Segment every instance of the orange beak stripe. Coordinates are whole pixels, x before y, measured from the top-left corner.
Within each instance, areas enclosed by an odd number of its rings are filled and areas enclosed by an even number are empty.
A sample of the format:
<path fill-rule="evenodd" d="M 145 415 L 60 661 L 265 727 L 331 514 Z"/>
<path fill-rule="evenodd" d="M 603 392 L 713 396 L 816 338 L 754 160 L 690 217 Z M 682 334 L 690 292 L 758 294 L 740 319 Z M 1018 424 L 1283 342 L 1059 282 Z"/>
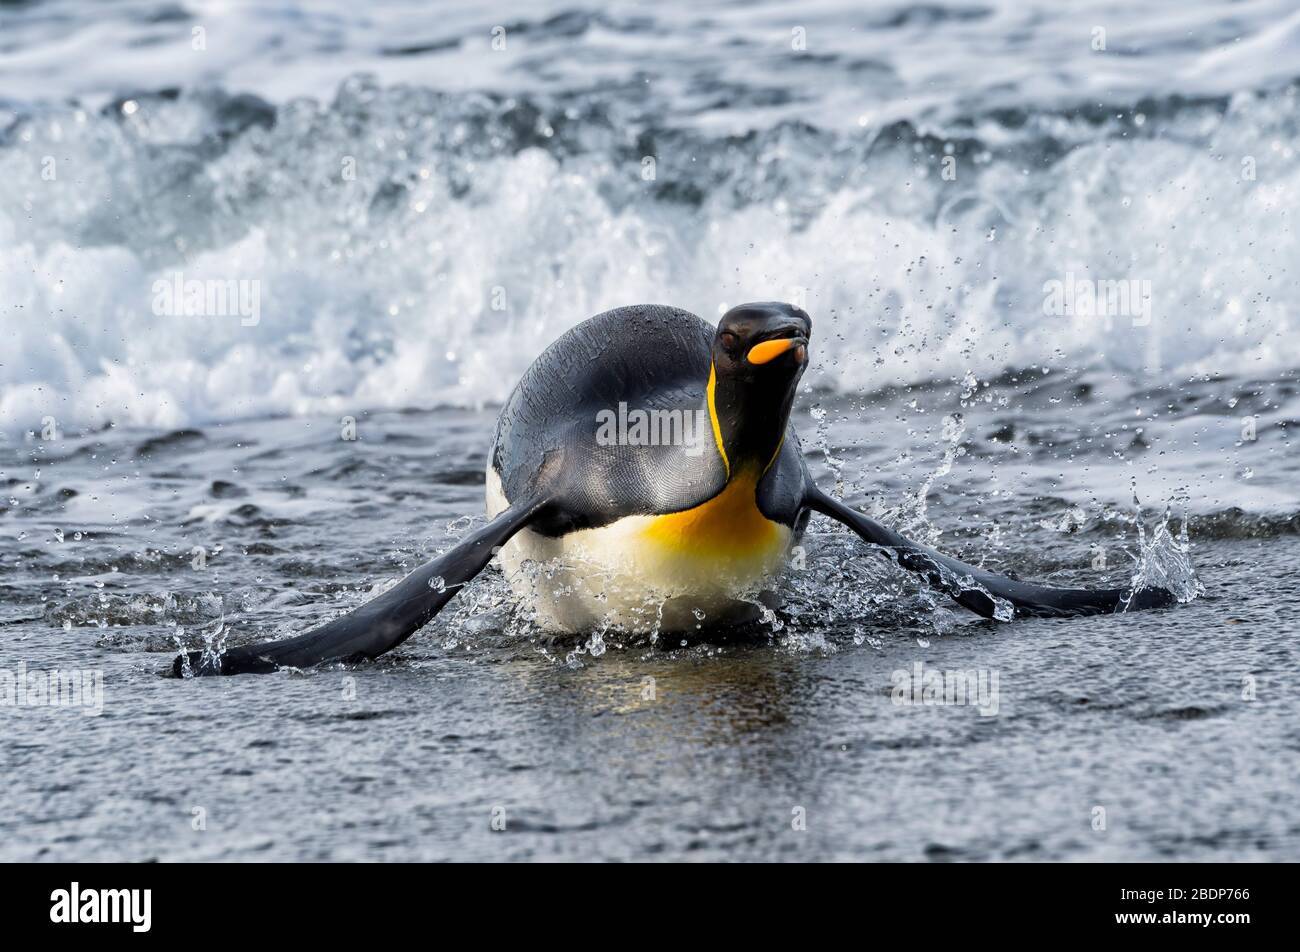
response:
<path fill-rule="evenodd" d="M 790 338 L 785 338 L 765 341 L 759 343 L 749 350 L 747 360 L 753 364 L 763 364 L 769 362 L 798 344 L 798 340 Z"/>

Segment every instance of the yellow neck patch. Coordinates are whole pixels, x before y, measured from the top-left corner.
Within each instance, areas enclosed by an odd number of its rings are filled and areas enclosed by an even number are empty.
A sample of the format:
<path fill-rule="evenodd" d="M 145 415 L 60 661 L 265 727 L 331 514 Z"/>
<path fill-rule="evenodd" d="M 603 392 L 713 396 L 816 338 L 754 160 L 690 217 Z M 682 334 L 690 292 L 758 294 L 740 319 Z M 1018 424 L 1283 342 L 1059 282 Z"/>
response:
<path fill-rule="evenodd" d="M 716 445 L 722 459 L 728 480 L 730 477 L 730 465 L 723 441 L 715 405 L 716 377 L 716 369 L 711 361 L 710 375 L 707 387 L 707 398 L 709 414 Z"/>
<path fill-rule="evenodd" d="M 692 509 L 656 517 L 644 531 L 645 537 L 666 547 L 712 558 L 732 559 L 767 558 L 784 544 L 785 536 L 781 526 L 762 515 L 756 504 L 757 474 L 747 469 L 730 481 L 717 496 Z"/>
<path fill-rule="evenodd" d="M 781 552 L 788 536 L 787 528 L 766 518 L 757 507 L 756 496 L 757 483 L 776 458 L 776 452 L 761 471 L 756 464 L 742 464 L 734 477 L 724 444 L 715 404 L 716 368 L 711 364 L 707 390 L 708 408 L 716 445 L 727 473 L 727 482 L 720 493 L 700 505 L 688 510 L 655 517 L 642 531 L 643 537 L 676 556 L 687 555 L 718 561 L 720 570 L 729 563 L 771 560 Z"/>

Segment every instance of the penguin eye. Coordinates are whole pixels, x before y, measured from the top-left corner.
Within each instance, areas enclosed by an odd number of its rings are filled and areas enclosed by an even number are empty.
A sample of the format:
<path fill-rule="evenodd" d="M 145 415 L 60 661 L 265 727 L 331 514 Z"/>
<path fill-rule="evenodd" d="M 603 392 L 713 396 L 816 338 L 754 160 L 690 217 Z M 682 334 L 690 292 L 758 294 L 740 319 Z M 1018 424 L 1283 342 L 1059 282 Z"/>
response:
<path fill-rule="evenodd" d="M 729 331 L 721 333 L 719 339 L 723 347 L 727 350 L 733 350 L 738 343 L 738 336 Z"/>

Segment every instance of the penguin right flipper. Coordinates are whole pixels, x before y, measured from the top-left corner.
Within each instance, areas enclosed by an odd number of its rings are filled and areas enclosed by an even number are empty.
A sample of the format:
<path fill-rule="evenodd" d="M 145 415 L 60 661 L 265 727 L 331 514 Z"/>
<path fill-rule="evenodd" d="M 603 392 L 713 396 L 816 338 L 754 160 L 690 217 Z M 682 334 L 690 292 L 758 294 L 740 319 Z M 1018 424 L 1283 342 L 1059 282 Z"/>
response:
<path fill-rule="evenodd" d="M 413 571 L 395 586 L 351 612 L 307 633 L 284 640 L 232 648 L 217 655 L 196 651 L 177 657 L 172 670 L 177 676 L 252 673 L 269 673 L 284 667 L 304 668 L 327 663 L 372 659 L 396 647 L 431 620 L 444 605 L 486 566 L 498 548 L 536 517 L 547 503 L 546 499 L 511 506 L 446 553 Z"/>
<path fill-rule="evenodd" d="M 1009 620 L 1013 617 L 1054 617 L 1102 614 L 1171 606 L 1178 601 L 1173 594 L 1162 588 L 1124 589 L 1057 588 L 999 576 L 943 555 L 933 549 L 916 543 L 832 498 L 810 485 L 805 493 L 803 505 L 846 525 L 867 542 L 879 547 L 902 566 L 923 576 L 929 583 L 965 607 L 986 618 Z"/>

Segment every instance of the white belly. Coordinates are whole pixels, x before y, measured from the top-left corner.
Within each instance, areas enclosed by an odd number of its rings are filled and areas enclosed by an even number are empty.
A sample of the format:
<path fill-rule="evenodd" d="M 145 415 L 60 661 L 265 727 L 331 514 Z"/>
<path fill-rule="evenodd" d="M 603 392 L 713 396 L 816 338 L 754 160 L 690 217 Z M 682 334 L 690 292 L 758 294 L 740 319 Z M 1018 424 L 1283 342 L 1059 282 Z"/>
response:
<path fill-rule="evenodd" d="M 757 597 L 781 571 L 789 554 L 792 533 L 787 526 L 768 522 L 760 543 L 729 550 L 724 539 L 675 538 L 666 540 L 658 516 L 629 516 L 603 527 L 575 531 L 554 539 L 525 528 L 502 548 L 497 559 L 515 592 L 533 610 L 535 623 L 551 631 L 573 633 L 615 627 L 636 633 L 681 632 L 753 616 L 759 607 Z M 499 476 L 489 464 L 486 491 L 488 516 L 493 517 L 508 507 Z"/>

